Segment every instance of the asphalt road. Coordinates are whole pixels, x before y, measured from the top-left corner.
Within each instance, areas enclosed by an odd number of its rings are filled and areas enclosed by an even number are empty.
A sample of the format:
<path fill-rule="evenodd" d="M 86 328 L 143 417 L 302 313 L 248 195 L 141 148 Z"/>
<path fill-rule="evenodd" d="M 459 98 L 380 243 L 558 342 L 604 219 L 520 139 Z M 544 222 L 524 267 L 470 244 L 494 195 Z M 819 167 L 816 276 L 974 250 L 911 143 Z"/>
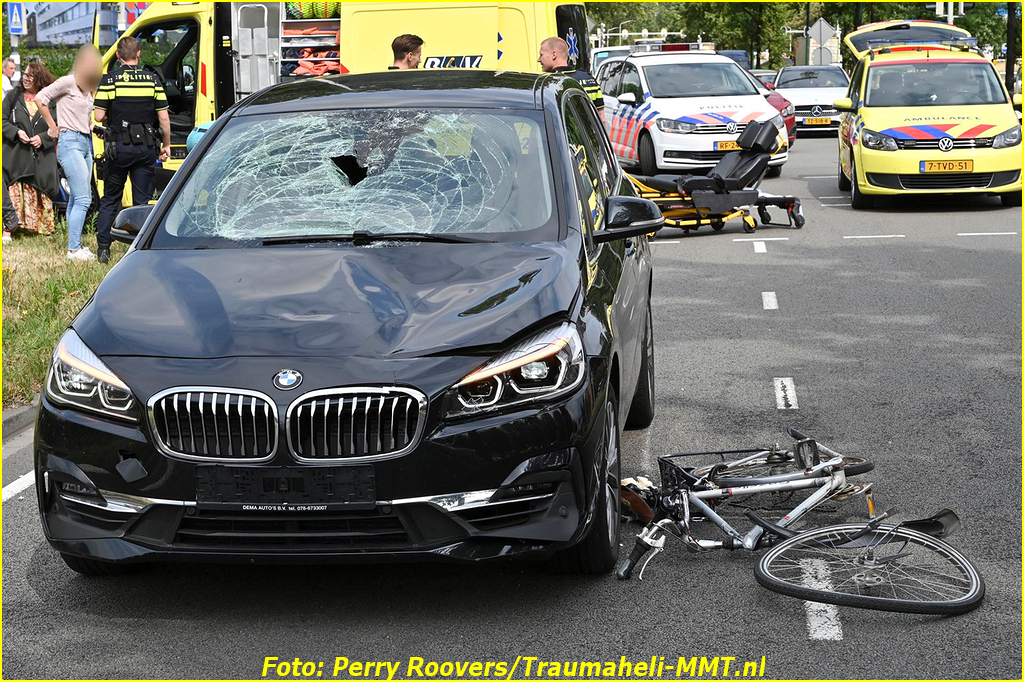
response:
<path fill-rule="evenodd" d="M 658 453 L 753 446 L 784 440 L 784 426 L 796 425 L 844 452 L 872 457 L 877 503 L 911 519 L 949 506 L 960 514 L 964 528 L 950 542 L 973 559 L 988 583 L 985 603 L 971 614 L 949 618 L 897 615 L 842 608 L 825 625 L 800 601 L 767 592 L 755 583 L 750 554 L 722 552 L 697 556 L 672 545 L 648 567 L 643 581 L 553 576 L 535 565 L 326 567 L 159 566 L 121 579 L 87 579 L 70 572 L 43 541 L 31 488 L 3 503 L 3 678 L 228 678 L 260 676 L 264 656 L 332 662 L 336 655 L 365 660 L 514 660 L 521 655 L 561 661 L 718 655 L 765 661 L 765 678 L 1009 678 L 1021 675 L 1021 209 L 1003 209 L 994 198 L 906 199 L 856 213 L 836 186 L 834 140 L 799 140 L 781 178 L 765 181 L 764 190 L 802 196 L 808 225 L 802 230 L 766 227 L 749 236 L 733 224 L 721 232 L 663 233 L 657 243 L 654 309 L 657 352 L 657 419 L 651 430 L 625 433 L 623 473 L 655 476 Z M 3 444 L 4 486 L 31 469 L 30 440 L 23 437 Z M 798 409 L 777 409 L 774 378 L 792 378 Z M 864 515 L 863 507 L 853 502 L 816 518 L 821 522 Z M 775 292 L 778 309 L 765 310 L 763 292 Z M 746 240 L 764 236 L 764 253 Z M 976 232 L 1011 232 L 1007 235 L 957 236 Z"/>

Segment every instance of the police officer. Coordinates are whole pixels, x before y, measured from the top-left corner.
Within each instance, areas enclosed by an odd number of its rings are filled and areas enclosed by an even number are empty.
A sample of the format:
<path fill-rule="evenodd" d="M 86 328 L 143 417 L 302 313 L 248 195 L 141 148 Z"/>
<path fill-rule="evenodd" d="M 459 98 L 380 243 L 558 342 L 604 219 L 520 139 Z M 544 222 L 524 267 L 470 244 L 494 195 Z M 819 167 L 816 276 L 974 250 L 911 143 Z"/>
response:
<path fill-rule="evenodd" d="M 600 110 L 604 105 L 603 94 L 595 78 L 587 71 L 576 69 L 568 64 L 569 50 L 567 43 L 561 37 L 551 37 L 544 40 L 541 44 L 538 62 L 544 72 L 551 73 L 555 72 L 564 73 L 577 80 L 590 97 L 595 106 Z"/>
<path fill-rule="evenodd" d="M 154 192 L 155 166 L 156 160 L 166 161 L 170 154 L 170 128 L 167 99 L 162 84 L 157 76 L 139 66 L 141 52 L 139 43 L 135 38 L 125 37 L 119 41 L 116 53 L 122 65 L 102 77 L 95 99 L 94 117 L 97 122 L 105 124 L 107 131 L 105 142 L 106 171 L 104 193 L 100 203 L 97 220 L 97 257 L 100 263 L 108 263 L 111 243 L 110 231 L 121 204 L 125 182 L 131 177 L 133 205 L 147 204 Z"/>

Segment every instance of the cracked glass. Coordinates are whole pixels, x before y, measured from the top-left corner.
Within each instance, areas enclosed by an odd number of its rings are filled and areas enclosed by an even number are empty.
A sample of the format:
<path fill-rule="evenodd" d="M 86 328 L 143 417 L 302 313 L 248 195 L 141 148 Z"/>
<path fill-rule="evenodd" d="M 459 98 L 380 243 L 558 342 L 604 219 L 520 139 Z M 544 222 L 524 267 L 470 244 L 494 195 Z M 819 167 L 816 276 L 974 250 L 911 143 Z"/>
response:
<path fill-rule="evenodd" d="M 241 117 L 229 123 L 206 152 L 175 197 L 152 243 L 153 248 L 245 245 L 268 238 L 297 236 L 408 233 L 463 235 L 490 241 L 536 241 L 557 239 L 552 180 L 542 113 L 532 111 L 363 109 L 308 113 L 271 117 Z"/>

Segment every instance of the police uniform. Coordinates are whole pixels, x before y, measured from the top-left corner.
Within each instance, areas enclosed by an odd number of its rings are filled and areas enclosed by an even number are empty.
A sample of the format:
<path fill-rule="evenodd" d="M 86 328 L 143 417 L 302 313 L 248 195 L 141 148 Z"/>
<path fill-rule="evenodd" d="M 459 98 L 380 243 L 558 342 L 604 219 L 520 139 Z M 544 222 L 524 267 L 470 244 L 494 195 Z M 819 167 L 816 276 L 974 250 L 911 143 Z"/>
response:
<path fill-rule="evenodd" d="M 102 78 L 93 105 L 106 111 L 104 122 L 107 129 L 105 141 L 106 173 L 104 191 L 97 218 L 97 240 L 99 248 L 108 248 L 111 242 L 110 230 L 121 205 L 125 181 L 131 177 L 133 205 L 147 204 L 154 192 L 155 170 L 161 139 L 157 112 L 168 108 L 167 98 L 160 80 L 155 74 L 138 66 L 122 65 Z"/>
<path fill-rule="evenodd" d="M 589 72 L 582 70 L 575 69 L 571 66 L 554 67 L 554 72 L 563 73 L 577 80 L 591 99 L 594 105 L 598 110 L 602 109 L 604 105 L 603 94 L 597 81 Z"/>

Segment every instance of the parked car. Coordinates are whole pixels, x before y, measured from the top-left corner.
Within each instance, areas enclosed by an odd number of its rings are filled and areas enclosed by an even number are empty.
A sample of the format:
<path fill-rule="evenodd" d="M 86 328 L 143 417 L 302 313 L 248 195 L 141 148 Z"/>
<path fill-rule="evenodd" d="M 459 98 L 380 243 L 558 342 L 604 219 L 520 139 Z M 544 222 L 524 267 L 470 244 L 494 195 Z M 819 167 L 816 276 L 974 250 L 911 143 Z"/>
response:
<path fill-rule="evenodd" d="M 794 66 L 782 68 L 777 74 L 773 85 L 776 91 L 794 104 L 797 128 L 802 131 L 834 131 L 838 129 L 841 115 L 833 105 L 836 100 L 845 96 L 849 85 L 849 78 L 840 66 Z"/>
<path fill-rule="evenodd" d="M 767 84 L 756 76 L 756 71 L 745 70 L 751 81 L 758 90 L 773 107 L 778 110 L 785 123 L 788 137 L 788 143 L 791 150 L 795 142 L 797 135 L 795 108 L 790 101 L 774 90 L 774 86 Z M 771 171 L 769 175 L 776 176 L 781 175 L 781 166 L 777 166 L 775 170 Z"/>
<path fill-rule="evenodd" d="M 622 57 L 629 56 L 631 49 L 629 46 L 618 46 L 616 47 L 610 47 L 594 49 L 592 59 L 592 65 L 595 75 L 600 68 L 603 62 L 611 58 Z"/>
<path fill-rule="evenodd" d="M 648 236 L 664 223 L 654 203 L 638 197 L 616 163 L 597 113 L 579 84 L 565 76 L 464 71 L 445 76 L 413 71 L 331 77 L 273 86 L 233 107 L 205 134 L 156 205 L 126 209 L 118 218 L 119 233 L 137 236 L 62 337 L 54 353 L 38 416 L 35 445 L 39 508 L 46 537 L 74 571 L 105 574 L 125 563 L 160 560 L 291 560 L 428 558 L 475 561 L 525 555 L 550 555 L 565 570 L 602 573 L 614 567 L 619 550 L 620 429 L 649 426 L 654 415 L 654 347 L 651 310 L 652 264 Z"/>
<path fill-rule="evenodd" d="M 753 69 L 749 71 L 751 73 L 765 84 L 767 85 L 771 84 L 774 88 L 774 82 L 777 72 L 776 70 L 762 69 Z"/>

